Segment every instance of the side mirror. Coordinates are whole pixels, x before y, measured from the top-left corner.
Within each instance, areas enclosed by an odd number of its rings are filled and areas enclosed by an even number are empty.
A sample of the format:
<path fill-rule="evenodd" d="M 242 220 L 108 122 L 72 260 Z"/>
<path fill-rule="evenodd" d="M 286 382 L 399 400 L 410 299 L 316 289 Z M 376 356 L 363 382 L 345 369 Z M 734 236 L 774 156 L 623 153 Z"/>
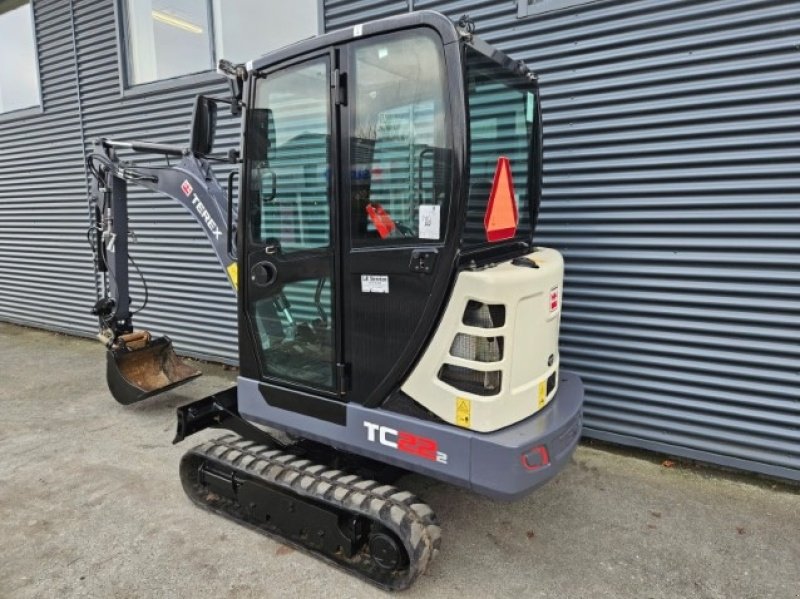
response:
<path fill-rule="evenodd" d="M 216 102 L 212 99 L 198 94 L 195 101 L 192 120 L 190 142 L 189 148 L 194 153 L 202 155 L 208 155 L 212 152 L 214 135 L 217 117 L 217 107 Z"/>
<path fill-rule="evenodd" d="M 241 80 L 237 79 L 228 79 L 230 96 L 230 113 L 234 116 L 239 116 L 241 113 L 241 103 L 242 93 L 243 93 Z"/>

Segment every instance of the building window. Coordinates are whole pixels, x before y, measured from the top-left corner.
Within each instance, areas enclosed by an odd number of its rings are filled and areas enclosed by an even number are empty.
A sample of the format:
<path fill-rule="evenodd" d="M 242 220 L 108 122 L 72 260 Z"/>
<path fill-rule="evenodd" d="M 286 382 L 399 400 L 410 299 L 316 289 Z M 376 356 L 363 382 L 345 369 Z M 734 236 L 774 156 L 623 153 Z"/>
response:
<path fill-rule="evenodd" d="M 32 9 L 30 1 L 12 0 L 0 0 L 0 64 L 0 112 L 7 112 L 41 105 Z"/>
<path fill-rule="evenodd" d="M 128 82 L 133 85 L 211 70 L 219 57 L 235 62 L 245 62 L 284 45 L 318 33 L 318 0 L 294 0 L 290 2 L 266 2 L 259 0 L 124 0 L 124 37 L 126 46 Z"/>
<path fill-rule="evenodd" d="M 570 8 L 580 5 L 589 4 L 598 0 L 517 0 L 518 6 L 517 18 L 521 18 L 553 12 Z"/>

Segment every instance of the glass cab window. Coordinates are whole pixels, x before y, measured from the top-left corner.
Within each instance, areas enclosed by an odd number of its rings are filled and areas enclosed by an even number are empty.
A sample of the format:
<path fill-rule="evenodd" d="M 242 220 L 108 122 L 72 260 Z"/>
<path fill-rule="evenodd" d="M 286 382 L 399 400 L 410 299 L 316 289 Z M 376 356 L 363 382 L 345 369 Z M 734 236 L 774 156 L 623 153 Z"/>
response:
<path fill-rule="evenodd" d="M 282 251 L 295 251 L 329 246 L 330 237 L 330 202 L 329 198 L 330 176 L 330 124 L 327 62 L 320 61 L 281 71 L 258 81 L 254 108 L 251 117 L 248 157 L 249 175 L 252 197 L 250 204 L 256 212 L 250 218 L 252 238 L 259 243 L 268 244 L 271 240 L 280 239 Z"/>
<path fill-rule="evenodd" d="M 250 294 L 255 324 L 265 375 L 319 388 L 332 389 L 334 370 L 332 267 L 333 253 L 330 241 L 331 193 L 331 134 L 329 65 L 326 59 L 317 59 L 261 77 L 257 80 L 254 105 L 249 115 L 246 148 L 250 248 L 256 247 L 262 263 L 249 266 L 255 277 L 274 278 L 273 282 L 254 289 Z"/>
<path fill-rule="evenodd" d="M 528 81 L 467 46 L 466 51 L 466 79 L 468 98 L 468 118 L 470 161 L 470 171 L 466 228 L 463 241 L 469 246 L 487 243 L 484 218 L 499 158 L 505 155 L 509 160 L 519 216 L 517 238 L 531 236 L 531 201 L 536 135 L 536 97 Z"/>
<path fill-rule="evenodd" d="M 403 243 L 409 241 L 442 241 L 450 191 L 451 141 L 448 128 L 446 78 L 441 47 L 435 34 L 419 31 L 359 42 L 354 46 L 353 93 L 350 121 L 350 158 L 351 230 L 354 245 Z"/>

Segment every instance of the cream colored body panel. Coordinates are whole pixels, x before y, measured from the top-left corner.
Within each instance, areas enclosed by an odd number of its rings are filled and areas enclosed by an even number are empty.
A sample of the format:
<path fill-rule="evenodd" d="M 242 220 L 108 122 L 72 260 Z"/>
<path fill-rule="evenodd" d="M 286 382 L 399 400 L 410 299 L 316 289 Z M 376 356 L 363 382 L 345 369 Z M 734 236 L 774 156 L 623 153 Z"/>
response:
<path fill-rule="evenodd" d="M 466 270 L 458 273 L 450 300 L 437 330 L 419 362 L 402 386 L 403 392 L 445 421 L 480 432 L 494 431 L 522 420 L 541 410 L 556 395 L 558 384 L 556 375 L 551 389 L 547 392 L 547 379 L 557 371 L 559 364 L 558 345 L 564 265 L 562 256 L 554 249 L 538 248 L 528 256 L 539 268 L 514 265 L 511 261 L 478 270 Z M 494 395 L 483 395 L 462 390 L 440 379 L 439 373 L 444 363 L 482 372 L 501 371 L 500 388 Z M 491 362 L 468 359 L 451 355 L 451 346 L 459 333 L 474 337 L 492 338 L 503 337 L 502 359 Z M 464 313 L 470 300 L 489 305 L 505 305 L 505 322 L 499 327 L 485 328 L 463 324 Z"/>

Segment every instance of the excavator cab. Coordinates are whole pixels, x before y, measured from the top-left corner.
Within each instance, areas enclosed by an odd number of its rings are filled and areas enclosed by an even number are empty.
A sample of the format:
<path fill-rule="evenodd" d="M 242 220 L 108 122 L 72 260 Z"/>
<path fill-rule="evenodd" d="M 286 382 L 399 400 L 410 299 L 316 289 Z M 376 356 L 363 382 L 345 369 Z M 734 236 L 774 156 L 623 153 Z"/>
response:
<path fill-rule="evenodd" d="M 100 272 L 107 270 L 110 293 L 95 305 L 109 350 L 109 387 L 120 402 L 136 401 L 191 379 L 197 374 L 175 356 L 168 339 L 151 337 L 133 330 L 128 294 L 126 184 L 134 183 L 164 194 L 184 205 L 204 230 L 238 297 L 239 371 L 236 386 L 179 408 L 176 443 L 209 426 L 237 432 L 188 451 L 180 465 L 184 489 L 195 503 L 300 547 L 387 589 L 405 588 L 423 571 L 438 548 L 439 531 L 428 505 L 384 482 L 379 466 L 420 473 L 499 499 L 516 499 L 548 481 L 566 465 L 581 435 L 583 388 L 578 376 L 561 370 L 558 348 L 564 267 L 560 252 L 534 244 L 542 177 L 541 115 L 537 79 L 527 66 L 480 40 L 468 18 L 455 24 L 438 13 L 422 11 L 364 24 L 301 41 L 242 65 L 220 64 L 231 83 L 230 98 L 198 98 L 189 149 L 98 139 L 88 165 L 95 177 L 96 233 Z M 225 102 L 243 119 L 241 147 L 224 158 L 212 155 L 216 103 Z M 160 168 L 123 162 L 114 152 L 123 149 L 179 156 L 177 164 Z M 235 164 L 224 191 L 210 166 L 212 159 Z M 290 446 L 264 431 L 264 425 L 290 434 Z"/>
<path fill-rule="evenodd" d="M 537 80 L 524 63 L 512 59 L 475 37 L 467 23 L 456 25 L 436 13 L 421 12 L 307 39 L 249 63 L 243 89 L 245 109 L 240 226 L 239 297 L 240 381 L 259 390 L 245 409 L 252 420 L 274 423 L 271 406 L 343 413 L 351 406 L 386 408 L 488 432 L 514 423 L 551 400 L 558 384 L 558 331 L 562 262 L 555 252 L 536 248 L 533 241 L 541 181 L 541 124 Z M 472 277 L 485 291 L 468 297 L 453 294 L 458 282 Z M 511 266 L 500 282 L 493 281 L 501 265 Z M 524 346 L 533 334 L 539 342 L 533 349 Z M 523 398 L 526 394 L 541 397 L 531 406 Z M 457 418 L 456 403 L 466 406 Z"/>

